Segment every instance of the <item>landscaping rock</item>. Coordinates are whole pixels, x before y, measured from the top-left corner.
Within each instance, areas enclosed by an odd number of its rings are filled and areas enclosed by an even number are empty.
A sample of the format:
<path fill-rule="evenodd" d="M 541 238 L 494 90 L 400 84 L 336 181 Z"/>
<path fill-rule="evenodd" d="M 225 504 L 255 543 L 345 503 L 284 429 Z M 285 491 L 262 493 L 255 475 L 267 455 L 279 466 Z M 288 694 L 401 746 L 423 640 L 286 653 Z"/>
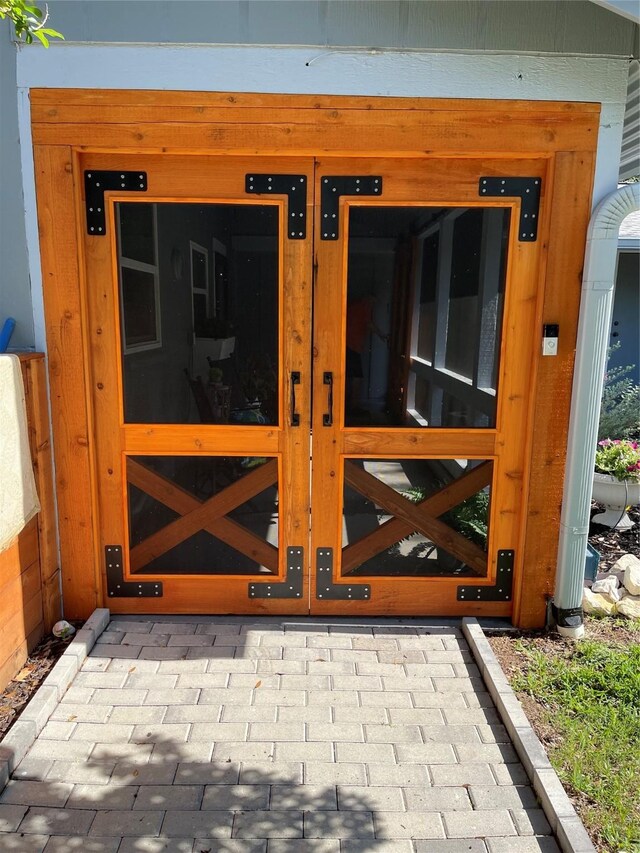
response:
<path fill-rule="evenodd" d="M 621 588 L 618 578 L 614 575 L 609 575 L 601 579 L 596 580 L 591 587 L 592 592 L 604 595 L 612 602 L 618 602 L 625 596 L 625 590 Z"/>
<path fill-rule="evenodd" d="M 623 600 L 616 605 L 616 612 L 631 618 L 640 619 L 640 596 L 627 595 Z"/>
<path fill-rule="evenodd" d="M 583 609 L 585 613 L 596 615 L 613 615 L 616 611 L 618 604 L 609 600 L 609 598 L 601 594 L 595 593 L 588 589 L 583 589 Z"/>
<path fill-rule="evenodd" d="M 616 562 L 612 568 L 619 571 L 624 571 L 624 586 L 631 595 L 636 596 L 640 595 L 640 559 L 632 554 L 626 554 Z"/>

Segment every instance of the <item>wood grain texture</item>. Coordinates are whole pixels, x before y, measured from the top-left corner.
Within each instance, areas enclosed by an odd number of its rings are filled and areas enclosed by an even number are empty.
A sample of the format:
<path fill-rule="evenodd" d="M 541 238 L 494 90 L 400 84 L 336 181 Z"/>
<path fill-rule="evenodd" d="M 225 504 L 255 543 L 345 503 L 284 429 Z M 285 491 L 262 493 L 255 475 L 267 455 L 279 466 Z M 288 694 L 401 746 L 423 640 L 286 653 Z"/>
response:
<path fill-rule="evenodd" d="M 62 577 L 65 613 L 68 618 L 87 618 L 97 605 L 96 555 L 92 513 L 93 492 L 84 350 L 85 322 L 78 269 L 79 255 L 76 234 L 75 192 L 71 150 L 64 147 L 36 147 L 34 153 L 41 257 L 43 274 L 45 317 L 47 333 L 49 380 L 52 408 L 53 439 L 56 468 L 56 489 Z"/>
<path fill-rule="evenodd" d="M 28 405 L 29 436 L 37 490 L 42 510 L 37 515 L 40 565 L 44 612 L 44 631 L 49 632 L 62 615 L 55 512 L 53 466 L 49 420 L 48 395 L 45 359 L 44 354 L 29 354 L 29 356 L 20 355 Z"/>
<path fill-rule="evenodd" d="M 238 154 L 244 151 L 276 155 L 287 153 L 313 156 L 321 152 L 419 156 L 511 152 L 541 154 L 563 150 L 588 149 L 598 135 L 598 105 L 553 102 L 487 101 L 471 100 L 455 102 L 442 100 L 390 98 L 365 98 L 160 92 L 80 92 L 76 90 L 31 90 L 34 144 L 71 145 L 105 149 L 156 150 L 189 153 L 208 150 Z M 163 120 L 158 122 L 158 110 L 162 110 Z"/>
<path fill-rule="evenodd" d="M 560 114 L 587 113 L 598 116 L 600 111 L 599 104 L 548 101 L 541 103 L 524 100 L 496 100 L 434 98 L 325 95 L 301 95 L 258 93 L 142 90 L 50 88 L 45 89 L 31 88 L 30 99 L 33 107 L 46 107 L 51 111 L 67 104 L 82 107 L 96 106 L 159 107 L 223 108 L 234 111 L 259 107 L 268 109 L 291 108 L 298 110 L 349 110 L 362 111 L 401 110 L 418 111 L 422 110 L 457 111 L 475 110 L 487 113 L 498 112 L 523 112 L 527 114 L 548 113 Z"/>
<path fill-rule="evenodd" d="M 543 627 L 547 603 L 554 591 L 572 384 L 586 234 L 589 219 L 595 154 L 588 152 L 560 153 L 555 159 L 552 193 L 554 201 L 549 205 L 548 238 L 548 254 L 542 292 L 543 301 L 541 323 L 561 323 L 557 357 L 545 358 L 535 352 L 535 393 L 531 411 L 530 476 L 527 486 L 523 578 L 515 603 L 515 623 L 524 628 Z M 565 225 L 570 218 L 571 229 Z"/>

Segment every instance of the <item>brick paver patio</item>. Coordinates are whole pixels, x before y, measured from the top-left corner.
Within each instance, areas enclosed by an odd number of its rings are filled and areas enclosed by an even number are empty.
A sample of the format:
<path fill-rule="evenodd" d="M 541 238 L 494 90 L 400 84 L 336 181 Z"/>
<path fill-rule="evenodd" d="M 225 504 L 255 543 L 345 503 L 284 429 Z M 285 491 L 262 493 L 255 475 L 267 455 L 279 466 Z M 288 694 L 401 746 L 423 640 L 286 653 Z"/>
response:
<path fill-rule="evenodd" d="M 458 628 L 382 620 L 377 624 L 315 623 L 288 619 L 186 617 L 114 617 L 0 798 L 0 850 L 24 853 L 160 853 L 453 853 L 559 853 L 547 823 Z"/>

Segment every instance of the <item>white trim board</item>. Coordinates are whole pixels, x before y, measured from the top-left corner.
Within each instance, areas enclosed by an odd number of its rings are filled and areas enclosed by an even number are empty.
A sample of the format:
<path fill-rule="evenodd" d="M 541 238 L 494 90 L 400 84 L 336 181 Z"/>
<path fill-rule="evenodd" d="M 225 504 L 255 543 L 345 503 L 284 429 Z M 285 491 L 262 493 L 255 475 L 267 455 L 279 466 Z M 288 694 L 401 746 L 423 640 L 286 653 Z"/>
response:
<path fill-rule="evenodd" d="M 156 89 L 199 91 L 241 91 L 266 93 L 367 95 L 421 97 L 555 100 L 619 102 L 622 86 L 625 101 L 628 72 L 627 59 L 607 57 L 425 51 L 413 50 L 357 49 L 310 46 L 184 45 L 61 44 L 54 41 L 47 50 L 32 46 L 18 46 L 17 85 L 22 88 L 46 86 L 57 87 Z"/>
<path fill-rule="evenodd" d="M 41 282 L 28 88 L 88 88 L 221 91 L 268 93 L 453 98 L 589 101 L 602 103 L 594 189 L 594 204 L 617 186 L 628 71 L 628 60 L 612 58 L 459 53 L 452 52 L 344 49 L 311 47 L 167 45 L 54 44 L 47 50 L 32 46 L 18 49 L 17 62 L 18 101 L 27 240 L 32 283 Z M 32 288 L 36 349 L 46 350 L 42 289 L 38 284 Z"/>

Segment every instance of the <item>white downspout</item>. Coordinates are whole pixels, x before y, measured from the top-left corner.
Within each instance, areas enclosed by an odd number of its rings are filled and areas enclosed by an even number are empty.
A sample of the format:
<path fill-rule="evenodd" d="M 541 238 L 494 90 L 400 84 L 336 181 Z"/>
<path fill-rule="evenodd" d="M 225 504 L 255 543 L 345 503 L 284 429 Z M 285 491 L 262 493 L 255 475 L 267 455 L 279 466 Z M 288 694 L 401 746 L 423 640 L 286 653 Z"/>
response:
<path fill-rule="evenodd" d="M 619 228 L 624 218 L 640 208 L 640 184 L 630 184 L 618 189 L 603 200 L 592 215 L 587 236 L 571 408 L 555 593 L 552 608 L 559 634 L 576 639 L 584 635 L 582 600 L 585 562 L 600 407 L 611 321 Z"/>

